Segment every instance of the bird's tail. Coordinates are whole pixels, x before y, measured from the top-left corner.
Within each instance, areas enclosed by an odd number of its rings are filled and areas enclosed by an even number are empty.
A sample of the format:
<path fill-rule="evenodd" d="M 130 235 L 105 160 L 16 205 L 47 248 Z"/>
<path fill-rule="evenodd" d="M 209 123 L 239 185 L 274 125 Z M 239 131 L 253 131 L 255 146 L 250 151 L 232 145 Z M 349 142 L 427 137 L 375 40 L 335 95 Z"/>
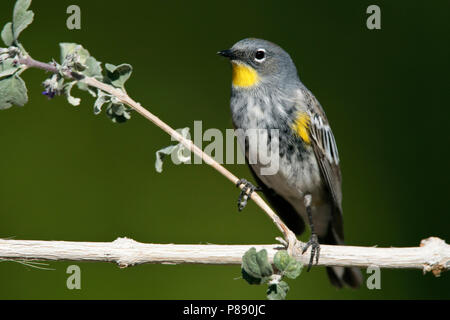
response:
<path fill-rule="evenodd" d="M 363 279 L 360 269 L 355 267 L 325 267 L 331 284 L 338 288 L 343 288 L 344 286 L 348 286 L 352 288 L 358 288 L 361 286 Z M 326 236 L 322 238 L 319 238 L 319 243 L 323 244 L 340 245 L 345 245 L 344 241 L 335 233 L 332 226 L 330 224 L 330 228 Z"/>

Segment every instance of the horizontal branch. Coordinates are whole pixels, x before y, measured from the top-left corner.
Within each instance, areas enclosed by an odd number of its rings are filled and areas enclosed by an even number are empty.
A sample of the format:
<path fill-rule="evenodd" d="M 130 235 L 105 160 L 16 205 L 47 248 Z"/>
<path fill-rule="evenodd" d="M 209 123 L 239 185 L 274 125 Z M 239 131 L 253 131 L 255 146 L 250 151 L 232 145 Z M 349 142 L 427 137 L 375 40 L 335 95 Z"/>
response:
<path fill-rule="evenodd" d="M 126 238 L 119 238 L 112 242 L 79 242 L 57 241 L 0 240 L 0 259 L 35 260 L 47 260 L 54 261 L 59 260 L 109 262 L 117 263 L 121 267 L 125 267 L 147 263 L 176 264 L 241 264 L 241 259 L 245 252 L 254 246 L 257 250 L 266 249 L 271 262 L 277 250 L 284 249 L 281 244 L 267 245 L 189 245 L 167 244 L 145 244 Z M 381 268 L 404 268 L 421 269 L 425 272 L 431 271 L 437 276 L 443 271 L 450 269 L 450 246 L 438 238 L 432 237 L 421 241 L 420 247 L 390 248 L 346 246 L 321 245 L 321 252 L 318 265 L 325 266 L 351 266 L 360 267 L 377 266 Z M 309 250 L 303 255 L 295 257 L 304 263 L 308 263 L 310 254 Z"/>

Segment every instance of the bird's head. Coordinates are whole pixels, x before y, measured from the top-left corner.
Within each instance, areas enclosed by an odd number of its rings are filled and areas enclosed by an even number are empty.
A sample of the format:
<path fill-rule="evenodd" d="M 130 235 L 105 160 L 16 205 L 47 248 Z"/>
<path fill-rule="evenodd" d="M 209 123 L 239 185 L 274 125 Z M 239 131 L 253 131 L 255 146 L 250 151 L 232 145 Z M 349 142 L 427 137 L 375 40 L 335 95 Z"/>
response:
<path fill-rule="evenodd" d="M 295 65 L 287 52 L 277 45 L 265 40 L 252 38 L 248 38 L 235 43 L 230 49 L 219 51 L 219 55 L 229 58 L 231 62 L 233 71 L 232 76 L 232 83 L 234 88 L 253 88 L 265 83 L 271 85 L 282 85 L 291 82 L 288 80 L 298 80 L 297 71 Z"/>

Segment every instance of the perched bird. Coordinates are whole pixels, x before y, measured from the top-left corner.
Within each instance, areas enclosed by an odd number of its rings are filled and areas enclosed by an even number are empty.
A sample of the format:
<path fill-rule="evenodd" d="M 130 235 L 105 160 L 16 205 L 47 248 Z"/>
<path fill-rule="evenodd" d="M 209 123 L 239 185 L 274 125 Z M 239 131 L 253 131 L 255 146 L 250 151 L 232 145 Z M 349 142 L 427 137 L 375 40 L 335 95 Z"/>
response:
<path fill-rule="evenodd" d="M 338 152 L 335 140 L 324 111 L 315 97 L 303 84 L 298 77 L 297 70 L 289 54 L 277 45 L 262 39 L 248 38 L 238 42 L 229 49 L 218 52 L 219 55 L 229 58 L 232 65 L 231 111 L 234 128 L 247 132 L 255 128 L 258 136 L 258 148 L 251 148 L 250 139 L 239 140 L 258 186 L 254 186 L 242 178 L 237 185 L 245 184 L 238 201 L 238 206 L 240 210 L 245 206 L 248 194 L 260 188 L 274 209 L 293 232 L 298 235 L 302 234 L 305 228 L 304 220 L 309 222 L 311 236 L 303 252 L 312 247 L 308 271 L 314 260 L 318 261 L 320 250 L 319 242 L 323 244 L 344 244 L 341 178 Z M 332 284 L 339 288 L 345 285 L 356 288 L 362 283 L 361 271 L 357 268 L 327 267 L 327 273 Z M 257 160 L 267 156 L 268 151 L 278 166 L 276 172 L 264 173 L 264 168 L 268 169 L 268 164 Z M 256 159 L 253 163 L 249 158 Z M 266 144 L 261 149 L 261 143 Z"/>

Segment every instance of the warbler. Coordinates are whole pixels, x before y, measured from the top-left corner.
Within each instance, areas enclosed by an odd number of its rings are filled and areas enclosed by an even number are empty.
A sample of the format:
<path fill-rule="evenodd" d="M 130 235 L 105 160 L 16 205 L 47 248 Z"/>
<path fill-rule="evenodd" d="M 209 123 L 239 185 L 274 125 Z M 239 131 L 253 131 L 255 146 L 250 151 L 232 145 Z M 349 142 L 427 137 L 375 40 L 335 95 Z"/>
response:
<path fill-rule="evenodd" d="M 308 221 L 311 235 L 303 251 L 311 247 L 309 269 L 314 261 L 318 262 L 320 251 L 320 244 L 344 244 L 341 175 L 338 150 L 335 139 L 324 111 L 319 102 L 300 80 L 295 66 L 289 54 L 276 44 L 262 39 L 248 38 L 236 43 L 229 49 L 217 53 L 230 59 L 232 67 L 231 114 L 234 127 L 246 132 L 257 128 L 258 142 L 266 140 L 267 148 L 250 148 L 249 139 L 243 141 L 238 139 L 245 153 L 246 158 L 258 186 L 254 186 L 244 179 L 239 180 L 238 186 L 245 184 L 237 202 L 240 210 L 245 206 L 248 194 L 256 190 L 261 190 L 273 208 L 290 229 L 297 235 L 302 234 L 305 228 L 304 220 Z M 346 285 L 354 288 L 359 287 L 362 281 L 361 271 L 357 268 L 327 267 L 327 273 L 332 284 L 340 288 Z M 279 164 L 277 172 L 265 175 L 262 168 L 267 168 L 267 164 L 258 160 L 263 156 L 267 157 L 267 150 L 278 150 L 270 155 Z M 252 157 L 257 160 L 252 163 L 248 160 Z M 278 133 L 277 137 L 270 133 L 274 131 Z"/>

